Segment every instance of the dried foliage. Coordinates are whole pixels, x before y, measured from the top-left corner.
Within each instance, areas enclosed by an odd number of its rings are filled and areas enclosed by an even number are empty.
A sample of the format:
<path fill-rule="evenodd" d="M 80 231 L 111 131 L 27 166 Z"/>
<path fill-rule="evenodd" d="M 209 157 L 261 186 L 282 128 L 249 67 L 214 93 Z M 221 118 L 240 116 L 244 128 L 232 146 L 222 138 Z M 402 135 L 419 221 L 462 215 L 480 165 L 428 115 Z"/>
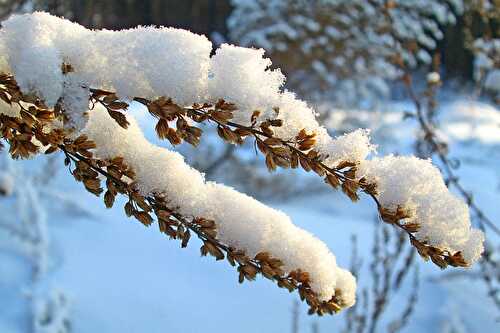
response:
<path fill-rule="evenodd" d="M 418 267 L 415 262 L 415 252 L 407 247 L 404 241 L 404 234 L 395 232 L 384 225 L 376 223 L 375 228 L 372 255 L 369 265 L 369 273 L 362 276 L 370 278 L 369 282 L 370 288 L 368 286 L 359 291 L 357 296 L 358 302 L 346 311 L 346 324 L 342 331 L 346 333 L 355 332 L 361 333 L 366 332 L 375 333 L 385 315 L 388 324 L 385 332 L 396 333 L 406 326 L 415 308 L 418 296 L 419 280 Z M 410 273 L 413 277 L 410 294 L 404 307 L 396 314 L 387 311 L 391 299 L 400 291 L 404 281 L 410 279 Z M 352 242 L 351 270 L 358 278 L 363 262 L 358 258 L 357 245 L 357 239 L 353 235 Z"/>

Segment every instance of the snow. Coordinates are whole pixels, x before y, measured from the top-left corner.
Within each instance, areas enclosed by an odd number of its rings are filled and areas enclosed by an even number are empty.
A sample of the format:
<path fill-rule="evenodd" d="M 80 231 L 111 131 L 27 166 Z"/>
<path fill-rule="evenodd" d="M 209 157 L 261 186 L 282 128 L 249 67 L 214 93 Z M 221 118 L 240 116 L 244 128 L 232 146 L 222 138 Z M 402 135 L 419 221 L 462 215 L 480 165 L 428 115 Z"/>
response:
<path fill-rule="evenodd" d="M 2 42 L 5 52 L 2 56 L 2 63 L 6 63 L 18 78 L 18 82 L 23 91 L 36 92 L 50 107 L 65 93 L 64 85 L 65 79 L 61 71 L 61 66 L 64 62 L 72 65 L 80 83 L 116 91 L 122 98 L 138 96 L 153 98 L 165 95 L 173 97 L 180 104 L 191 104 L 201 100 L 206 95 L 209 57 L 212 46 L 207 38 L 181 29 L 144 27 L 117 32 L 104 30 L 100 31 L 91 31 L 75 23 L 41 12 L 31 14 L 15 15 L 2 23 Z"/>
<path fill-rule="evenodd" d="M 496 70 L 491 70 L 487 75 L 484 84 L 485 88 L 491 91 L 498 92 L 500 91 L 500 69 L 494 69 Z"/>
<path fill-rule="evenodd" d="M 37 295 L 31 297 L 35 297 L 33 304 L 34 321 L 33 328 L 35 333 L 67 333 L 71 332 L 71 325 L 69 320 L 70 312 L 69 302 L 64 294 L 59 291 L 52 291 L 51 294 L 40 297 Z"/>
<path fill-rule="evenodd" d="M 267 70 L 271 64 L 271 60 L 264 57 L 264 49 L 250 49 L 226 44 L 222 44 L 211 59 L 210 74 L 212 75 L 209 86 L 209 94 L 213 100 L 224 99 L 235 104 L 245 112 L 236 112 L 236 116 L 233 120 L 239 123 L 249 124 L 252 112 L 256 110 L 268 111 L 272 111 L 272 106 L 277 106 L 279 102 L 280 90 L 285 80 L 285 78 L 280 70 Z"/>
<path fill-rule="evenodd" d="M 0 174 L 0 195 L 5 196 L 9 196 L 13 193 L 14 189 L 14 178 L 9 173 L 1 171 Z"/>
<path fill-rule="evenodd" d="M 430 72 L 427 76 L 427 82 L 431 84 L 436 84 L 440 82 L 440 77 L 439 73 L 435 72 Z"/>
<path fill-rule="evenodd" d="M 359 174 L 377 183 L 378 192 L 377 196 L 382 206 L 394 211 L 400 206 L 412 213 L 410 217 L 403 222 L 408 223 L 418 223 L 420 227 L 415 235 L 417 239 L 428 242 L 428 244 L 453 253 L 461 251 L 466 262 L 473 263 L 480 259 L 483 249 L 484 236 L 481 231 L 471 228 L 468 208 L 464 201 L 449 192 L 438 169 L 428 160 L 419 159 L 415 157 L 396 156 L 388 156 L 382 159 L 376 158 L 361 164 Z"/>
<path fill-rule="evenodd" d="M 474 79 L 480 83 L 483 80 L 484 89 L 490 92 L 494 95 L 500 95 L 500 70 L 498 61 L 500 54 L 500 38 L 493 38 L 487 39 L 479 38 L 474 41 L 472 49 L 475 57 L 474 62 Z M 488 5 L 486 3 L 482 5 Z"/>
<path fill-rule="evenodd" d="M 499 130 L 500 126 L 500 115 L 497 108 L 491 105 L 484 103 L 469 101 L 461 101 L 452 103 L 451 108 L 453 108 L 454 112 L 445 116 L 443 120 L 443 130 L 446 134 L 447 139 L 455 140 L 459 139 L 464 140 L 470 140 L 477 141 L 486 145 L 492 145 L 497 144 L 500 140 Z"/>

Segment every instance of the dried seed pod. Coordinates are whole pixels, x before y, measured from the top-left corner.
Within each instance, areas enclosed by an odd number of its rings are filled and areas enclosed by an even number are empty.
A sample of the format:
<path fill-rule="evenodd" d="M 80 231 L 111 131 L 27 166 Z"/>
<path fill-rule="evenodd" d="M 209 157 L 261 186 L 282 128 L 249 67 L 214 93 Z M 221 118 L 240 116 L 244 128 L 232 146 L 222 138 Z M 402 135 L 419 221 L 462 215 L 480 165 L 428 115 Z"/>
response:
<path fill-rule="evenodd" d="M 125 129 L 128 128 L 129 124 L 128 120 L 127 120 L 125 115 L 122 113 L 121 112 L 110 109 L 107 109 L 109 115 L 117 122 L 119 126 Z"/>
<path fill-rule="evenodd" d="M 290 159 L 290 164 L 291 168 L 295 169 L 298 168 L 299 164 L 299 157 L 297 153 L 292 151 Z"/>
<path fill-rule="evenodd" d="M 316 140 L 312 138 L 310 139 L 306 139 L 300 142 L 299 145 L 299 150 L 306 151 L 310 149 L 315 145 L 316 141 Z"/>
<path fill-rule="evenodd" d="M 359 185 L 355 182 L 347 179 L 342 183 L 342 191 L 354 202 L 358 201 L 359 200 L 359 196 L 357 192 L 358 186 Z"/>
<path fill-rule="evenodd" d="M 276 127 L 281 127 L 283 125 L 283 121 L 280 119 L 272 119 L 274 120 L 270 120 L 270 122 L 271 126 Z"/>
<path fill-rule="evenodd" d="M 255 125 L 257 120 L 260 115 L 260 111 L 258 110 L 257 110 L 253 112 L 251 116 L 251 121 L 252 125 Z"/>
<path fill-rule="evenodd" d="M 341 170 L 347 168 L 351 168 L 356 166 L 356 163 L 349 161 L 343 161 L 339 163 L 338 162 L 336 169 L 340 171 Z"/>
<path fill-rule="evenodd" d="M 147 105 L 148 111 L 154 116 L 158 118 L 160 118 L 163 116 L 161 110 L 161 108 L 159 104 L 155 102 L 149 102 L 146 100 L 141 100 L 140 102 L 146 105 Z"/>
<path fill-rule="evenodd" d="M 155 130 L 157 134 L 160 139 L 167 139 L 168 137 L 169 126 L 168 121 L 162 118 L 161 117 L 155 127 Z"/>
<path fill-rule="evenodd" d="M 335 174 L 329 173 L 328 173 L 325 179 L 325 183 L 326 182 L 335 189 L 337 189 L 340 184 L 340 182 L 338 178 Z"/>
<path fill-rule="evenodd" d="M 99 189 L 101 184 L 99 179 L 93 178 L 88 178 L 83 181 L 84 184 L 87 189 L 91 189 L 94 190 Z"/>
<path fill-rule="evenodd" d="M 268 261 L 270 258 L 270 254 L 267 252 L 259 252 L 254 258 L 256 259 L 254 260 L 261 261 Z"/>
<path fill-rule="evenodd" d="M 191 234 L 190 233 L 188 229 L 183 235 L 181 245 L 182 248 L 188 247 L 187 246 L 190 239 Z"/>
<path fill-rule="evenodd" d="M 183 142 L 182 141 L 176 130 L 172 128 L 168 128 L 167 134 L 167 138 L 172 145 L 178 145 Z"/>
<path fill-rule="evenodd" d="M 313 171 L 321 177 L 323 177 L 326 173 L 326 171 L 323 166 L 322 166 L 318 163 L 312 163 L 310 164 Z"/>
<path fill-rule="evenodd" d="M 212 111 L 210 114 L 212 118 L 221 123 L 225 123 L 233 117 L 232 112 L 226 111 Z"/>
<path fill-rule="evenodd" d="M 128 107 L 129 106 L 128 103 L 120 101 L 113 101 L 107 105 L 108 108 L 116 111 L 119 110 L 126 110 Z"/>
<path fill-rule="evenodd" d="M 160 210 L 156 210 L 155 213 L 159 219 L 168 220 L 170 219 L 171 213 L 172 212 L 162 209 L 158 209 Z"/>
<path fill-rule="evenodd" d="M 420 229 L 420 225 L 417 223 L 406 223 L 401 226 L 406 230 L 411 233 L 415 233 L 416 232 Z"/>
<path fill-rule="evenodd" d="M 204 246 L 207 252 L 216 258 L 216 260 L 223 260 L 225 257 L 222 251 L 214 244 L 209 241 L 205 241 L 204 244 Z"/>
<path fill-rule="evenodd" d="M 109 190 L 105 192 L 104 199 L 105 206 L 108 208 L 111 208 L 113 206 L 115 199 L 115 195 L 111 192 Z"/>
<path fill-rule="evenodd" d="M 310 164 L 307 159 L 301 156 L 299 156 L 299 161 L 302 168 L 307 172 L 311 171 L 312 169 Z"/>
<path fill-rule="evenodd" d="M 252 265 L 249 264 L 239 265 L 238 269 L 244 276 L 247 280 L 255 280 L 257 273 L 257 268 Z"/>
<path fill-rule="evenodd" d="M 153 220 L 152 218 L 147 212 L 143 211 L 134 211 L 133 216 L 138 220 L 144 225 L 146 226 L 150 226 L 152 224 Z"/>
<path fill-rule="evenodd" d="M 281 139 L 272 137 L 270 138 L 266 138 L 263 143 L 269 146 L 280 146 L 282 143 Z"/>
<path fill-rule="evenodd" d="M 279 155 L 274 155 L 274 160 L 277 166 L 284 168 L 289 168 L 290 166 L 290 161 L 287 159 Z"/>
<path fill-rule="evenodd" d="M 261 152 L 262 154 L 266 155 L 268 153 L 268 149 L 266 145 L 261 140 L 257 140 L 256 143 L 257 143 L 257 147 Z"/>
<path fill-rule="evenodd" d="M 272 172 L 272 171 L 276 170 L 276 166 L 277 167 L 275 159 L 272 153 L 268 153 L 266 156 L 266 165 L 268 169 L 268 170 Z"/>

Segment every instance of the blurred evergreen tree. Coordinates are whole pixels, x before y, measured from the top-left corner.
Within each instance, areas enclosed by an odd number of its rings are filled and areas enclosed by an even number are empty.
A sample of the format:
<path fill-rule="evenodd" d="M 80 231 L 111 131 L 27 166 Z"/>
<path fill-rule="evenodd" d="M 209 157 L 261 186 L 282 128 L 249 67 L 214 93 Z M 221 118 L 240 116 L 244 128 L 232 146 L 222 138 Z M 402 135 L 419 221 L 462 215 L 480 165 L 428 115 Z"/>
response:
<path fill-rule="evenodd" d="M 178 27 L 209 36 L 216 32 L 227 38 L 228 34 L 226 21 L 232 10 L 230 0 L 1 0 L 0 5 L 0 18 L 4 18 L 14 12 L 38 10 L 44 10 L 56 15 L 63 16 L 90 28 L 97 28 L 120 29 L 133 27 L 139 25 L 158 25 Z M 473 74 L 473 54 L 467 47 L 467 30 L 472 30 L 473 35 L 481 35 L 486 28 L 494 33 L 499 31 L 499 20 L 492 20 L 487 28 L 480 16 L 476 15 L 472 15 L 472 22 L 466 22 L 465 16 L 458 16 L 456 25 L 448 27 L 445 33 L 445 37 L 439 44 L 439 51 L 442 56 L 442 61 L 447 73 L 451 75 L 471 79 Z M 500 2 L 497 0 L 487 0 L 497 6 Z M 464 0 L 465 3 L 473 3 L 477 0 Z"/>

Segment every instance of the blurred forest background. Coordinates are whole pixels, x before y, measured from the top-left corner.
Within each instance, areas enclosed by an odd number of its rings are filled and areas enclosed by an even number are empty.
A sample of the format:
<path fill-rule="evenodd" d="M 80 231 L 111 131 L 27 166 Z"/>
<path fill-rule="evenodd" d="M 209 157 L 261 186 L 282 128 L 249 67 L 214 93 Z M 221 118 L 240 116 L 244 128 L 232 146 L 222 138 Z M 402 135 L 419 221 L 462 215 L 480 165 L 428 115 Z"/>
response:
<path fill-rule="evenodd" d="M 190 31 L 208 36 L 217 41 L 225 40 L 230 41 L 230 34 L 226 23 L 234 8 L 231 0 L 33 0 L 2 0 L 0 15 L 4 18 L 13 12 L 22 11 L 43 10 L 55 15 L 62 16 L 90 28 L 122 29 L 143 25 L 169 26 L 186 29 Z M 485 25 L 481 13 L 472 12 L 465 15 L 457 15 L 456 24 L 443 27 L 444 37 L 438 44 L 436 51 L 442 56 L 442 63 L 446 71 L 447 75 L 472 80 L 474 55 L 471 49 L 467 45 L 467 37 L 470 32 L 474 36 L 487 34 L 491 35 L 498 31 L 498 21 L 493 21 L 491 25 Z M 305 2 L 313 3 L 318 1 L 313 0 Z M 499 2 L 492 2 L 497 6 Z"/>

